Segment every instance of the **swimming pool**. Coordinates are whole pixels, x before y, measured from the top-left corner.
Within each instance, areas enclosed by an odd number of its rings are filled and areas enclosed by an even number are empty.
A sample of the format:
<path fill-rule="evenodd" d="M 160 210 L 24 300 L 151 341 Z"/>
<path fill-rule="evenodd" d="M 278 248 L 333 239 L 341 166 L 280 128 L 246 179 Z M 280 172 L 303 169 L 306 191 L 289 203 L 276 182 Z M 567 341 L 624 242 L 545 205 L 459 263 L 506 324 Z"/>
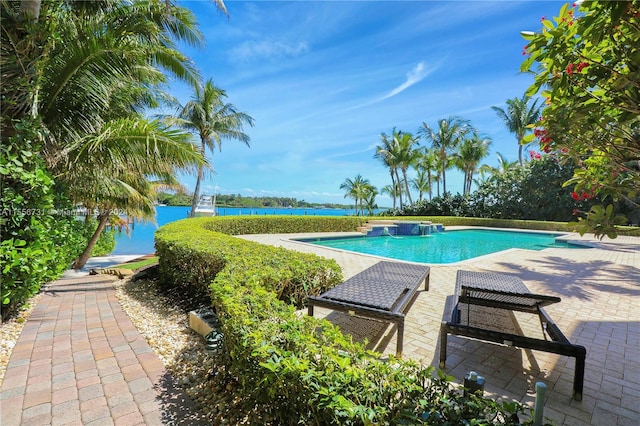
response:
<path fill-rule="evenodd" d="M 540 250 L 553 247 L 578 248 L 578 246 L 555 240 L 560 234 L 478 229 L 467 229 L 463 230 L 450 230 L 425 236 L 409 236 L 349 237 L 299 240 L 305 242 L 328 247 L 389 258 L 423 263 L 444 264 L 456 262 L 509 249 L 516 248 L 532 250 Z"/>

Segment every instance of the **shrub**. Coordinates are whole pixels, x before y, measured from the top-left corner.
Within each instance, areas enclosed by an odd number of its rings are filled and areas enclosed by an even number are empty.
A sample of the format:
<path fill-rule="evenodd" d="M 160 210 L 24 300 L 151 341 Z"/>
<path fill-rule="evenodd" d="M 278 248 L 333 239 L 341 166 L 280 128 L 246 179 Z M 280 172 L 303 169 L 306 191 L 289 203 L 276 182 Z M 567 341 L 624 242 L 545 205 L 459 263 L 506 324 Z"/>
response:
<path fill-rule="evenodd" d="M 43 160 L 36 154 L 37 150 L 32 141 L 37 140 L 34 124 L 30 123 L 17 125 L 18 133 L 5 144 L 0 145 L 0 178 L 2 182 L 0 226 L 0 268 L 2 275 L 0 297 L 2 308 L 2 321 L 6 320 L 26 301 L 34 294 L 38 292 L 42 284 L 59 276 L 81 250 L 84 242 L 81 236 L 82 223 L 75 220 L 73 216 L 55 214 L 55 208 L 64 205 L 64 200 L 55 198 L 53 194 L 54 181 L 44 166 Z"/>
<path fill-rule="evenodd" d="M 271 218 L 253 218 L 242 225 L 236 218 L 211 218 L 189 219 L 165 225 L 156 232 L 156 247 L 163 281 L 176 286 L 197 285 L 200 289 L 209 284 L 212 303 L 221 323 L 222 345 L 217 354 L 217 365 L 222 367 L 214 377 L 228 389 L 234 389 L 244 411 L 260 413 L 259 423 L 284 425 L 309 424 L 371 425 L 380 424 L 520 424 L 518 415 L 526 409 L 518 402 L 500 403 L 474 396 L 466 399 L 451 383 L 451 378 L 414 362 L 392 358 L 385 362 L 375 353 L 354 342 L 328 321 L 298 313 L 294 310 L 303 306 L 307 294 L 317 294 L 340 282 L 340 270 L 333 261 L 234 238 L 216 231 L 224 228 L 246 233 L 269 228 L 281 233 L 284 228 Z M 310 218 L 294 218 L 296 233 L 322 225 L 322 231 L 331 231 L 329 224 L 342 226 L 341 220 Z"/>

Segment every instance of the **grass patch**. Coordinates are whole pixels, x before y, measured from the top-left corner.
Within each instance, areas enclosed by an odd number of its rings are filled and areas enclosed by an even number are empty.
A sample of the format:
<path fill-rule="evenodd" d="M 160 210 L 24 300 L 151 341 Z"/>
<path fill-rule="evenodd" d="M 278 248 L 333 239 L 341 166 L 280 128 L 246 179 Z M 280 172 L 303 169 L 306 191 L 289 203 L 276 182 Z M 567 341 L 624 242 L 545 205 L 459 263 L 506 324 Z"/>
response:
<path fill-rule="evenodd" d="M 148 258 L 138 261 L 126 263 L 114 266 L 113 268 L 124 269 L 128 269 L 134 271 L 153 265 L 158 264 L 158 259 L 157 255 L 152 257 Z"/>

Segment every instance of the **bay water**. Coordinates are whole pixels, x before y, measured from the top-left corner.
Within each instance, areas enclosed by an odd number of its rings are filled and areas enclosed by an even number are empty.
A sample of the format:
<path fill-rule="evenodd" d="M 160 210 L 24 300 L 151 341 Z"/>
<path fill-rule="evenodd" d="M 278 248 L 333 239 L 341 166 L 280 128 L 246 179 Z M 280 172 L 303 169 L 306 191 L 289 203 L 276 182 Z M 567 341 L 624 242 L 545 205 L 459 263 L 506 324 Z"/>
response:
<path fill-rule="evenodd" d="M 156 206 L 156 223 L 146 223 L 137 221 L 129 225 L 129 232 L 122 231 L 116 234 L 116 246 L 111 255 L 141 255 L 154 253 L 154 234 L 158 227 L 177 220 L 186 219 L 190 208 L 189 206 Z M 217 207 L 217 212 L 219 216 L 288 215 L 333 216 L 355 215 L 355 209 L 336 209 L 324 208 L 320 209 L 304 208 L 259 208 Z"/>

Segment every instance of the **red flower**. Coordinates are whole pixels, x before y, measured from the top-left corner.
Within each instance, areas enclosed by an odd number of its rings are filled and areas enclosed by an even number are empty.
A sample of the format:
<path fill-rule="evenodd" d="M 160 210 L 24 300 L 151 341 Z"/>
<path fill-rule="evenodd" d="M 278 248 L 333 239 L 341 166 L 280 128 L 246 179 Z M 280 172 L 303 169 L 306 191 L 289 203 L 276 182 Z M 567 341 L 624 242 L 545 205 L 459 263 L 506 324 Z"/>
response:
<path fill-rule="evenodd" d="M 567 66 L 566 71 L 569 75 L 570 75 L 574 74 L 573 73 L 574 64 L 572 63 L 571 63 Z"/>
<path fill-rule="evenodd" d="M 571 192 L 571 197 L 576 201 L 580 201 L 581 199 L 579 195 L 574 191 L 575 192 Z"/>
<path fill-rule="evenodd" d="M 582 70 L 583 69 L 589 66 L 589 63 L 585 62 L 581 62 L 577 65 L 576 70 L 577 72 L 581 72 Z"/>
<path fill-rule="evenodd" d="M 573 215 L 576 216 L 579 214 L 579 210 L 578 209 L 574 209 L 573 211 Z"/>

